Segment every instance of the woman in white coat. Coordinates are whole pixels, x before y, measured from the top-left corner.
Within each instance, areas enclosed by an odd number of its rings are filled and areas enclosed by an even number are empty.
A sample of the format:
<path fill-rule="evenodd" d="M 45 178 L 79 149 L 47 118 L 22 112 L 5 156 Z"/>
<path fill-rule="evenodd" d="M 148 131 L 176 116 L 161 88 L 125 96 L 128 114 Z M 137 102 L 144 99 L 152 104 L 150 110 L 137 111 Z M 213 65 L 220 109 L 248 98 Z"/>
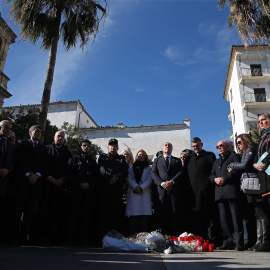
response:
<path fill-rule="evenodd" d="M 147 231 L 148 223 L 148 216 L 152 215 L 151 194 L 151 185 L 152 181 L 151 174 L 151 168 L 149 165 L 148 156 L 144 150 L 139 150 L 135 157 L 135 161 L 129 169 L 128 181 L 128 186 L 126 212 L 126 216 L 130 216 L 130 232 L 131 234 L 139 232 L 143 232 Z"/>

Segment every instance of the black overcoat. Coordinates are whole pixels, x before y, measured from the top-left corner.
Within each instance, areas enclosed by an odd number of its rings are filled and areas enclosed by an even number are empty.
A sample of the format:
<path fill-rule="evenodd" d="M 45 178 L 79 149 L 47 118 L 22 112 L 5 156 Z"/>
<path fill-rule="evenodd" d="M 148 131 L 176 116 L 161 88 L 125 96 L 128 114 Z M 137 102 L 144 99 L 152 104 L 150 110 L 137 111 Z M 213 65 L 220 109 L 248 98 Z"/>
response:
<path fill-rule="evenodd" d="M 228 172 L 227 168 L 230 163 L 235 162 L 240 162 L 241 158 L 238 154 L 234 153 L 227 152 L 224 156 L 225 157 L 221 157 L 214 162 L 212 170 L 210 175 L 210 179 L 215 185 L 215 200 L 217 201 L 221 199 L 227 199 L 238 198 L 240 195 L 240 177 L 241 173 L 239 171 L 233 170 L 232 172 Z M 213 180 L 218 177 L 223 177 L 225 183 L 221 186 L 217 185 Z"/>
<path fill-rule="evenodd" d="M 194 210 L 200 210 L 204 209 L 214 202 L 215 187 L 209 178 L 212 168 L 213 164 L 216 159 L 216 157 L 214 153 L 203 150 L 197 155 L 195 152 L 191 157 L 187 166 L 190 190 L 190 201 Z"/>

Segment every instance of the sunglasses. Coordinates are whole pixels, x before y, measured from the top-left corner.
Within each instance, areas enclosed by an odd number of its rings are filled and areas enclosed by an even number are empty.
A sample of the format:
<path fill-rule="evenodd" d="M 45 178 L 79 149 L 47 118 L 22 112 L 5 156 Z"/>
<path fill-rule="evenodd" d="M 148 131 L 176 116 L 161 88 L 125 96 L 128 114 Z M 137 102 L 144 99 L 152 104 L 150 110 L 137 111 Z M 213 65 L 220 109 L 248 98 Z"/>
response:
<path fill-rule="evenodd" d="M 243 143 L 241 141 L 237 141 L 237 145 L 241 145 Z"/>
<path fill-rule="evenodd" d="M 216 149 L 218 149 L 224 147 L 224 145 L 222 144 L 218 145 L 217 144 Z"/>

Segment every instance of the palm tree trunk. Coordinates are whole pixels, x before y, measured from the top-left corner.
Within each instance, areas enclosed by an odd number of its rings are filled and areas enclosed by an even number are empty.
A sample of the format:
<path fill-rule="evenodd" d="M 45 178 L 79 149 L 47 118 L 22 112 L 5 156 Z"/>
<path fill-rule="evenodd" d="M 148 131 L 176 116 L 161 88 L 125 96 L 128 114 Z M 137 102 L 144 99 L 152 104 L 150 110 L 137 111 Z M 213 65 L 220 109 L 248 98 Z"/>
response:
<path fill-rule="evenodd" d="M 43 132 L 42 131 L 42 135 L 41 142 L 43 142 L 46 123 L 48 111 L 49 104 L 50 102 L 51 90 L 53 81 L 55 65 L 56 64 L 56 60 L 60 31 L 61 15 L 62 11 L 59 7 L 56 12 L 56 16 L 54 32 L 51 44 L 50 52 L 48 61 L 47 70 L 46 74 L 44 87 L 43 94 L 41 102 L 41 111 L 39 115 L 38 123 L 41 127 Z"/>

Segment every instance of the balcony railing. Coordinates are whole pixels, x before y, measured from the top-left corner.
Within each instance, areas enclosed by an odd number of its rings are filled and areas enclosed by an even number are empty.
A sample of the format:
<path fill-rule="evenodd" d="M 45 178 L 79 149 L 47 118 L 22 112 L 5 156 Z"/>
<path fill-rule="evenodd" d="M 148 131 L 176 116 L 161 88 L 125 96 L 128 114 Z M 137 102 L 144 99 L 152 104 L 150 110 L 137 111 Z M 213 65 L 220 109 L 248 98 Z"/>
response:
<path fill-rule="evenodd" d="M 253 69 L 247 68 L 241 68 L 239 72 L 240 77 L 244 77 L 261 76 L 270 76 L 270 68 L 266 67 L 268 68 Z"/>
<path fill-rule="evenodd" d="M 266 102 L 267 100 L 267 98 L 265 94 L 255 94 L 251 92 L 252 93 L 246 92 L 243 95 L 243 103 L 258 102 Z"/>

